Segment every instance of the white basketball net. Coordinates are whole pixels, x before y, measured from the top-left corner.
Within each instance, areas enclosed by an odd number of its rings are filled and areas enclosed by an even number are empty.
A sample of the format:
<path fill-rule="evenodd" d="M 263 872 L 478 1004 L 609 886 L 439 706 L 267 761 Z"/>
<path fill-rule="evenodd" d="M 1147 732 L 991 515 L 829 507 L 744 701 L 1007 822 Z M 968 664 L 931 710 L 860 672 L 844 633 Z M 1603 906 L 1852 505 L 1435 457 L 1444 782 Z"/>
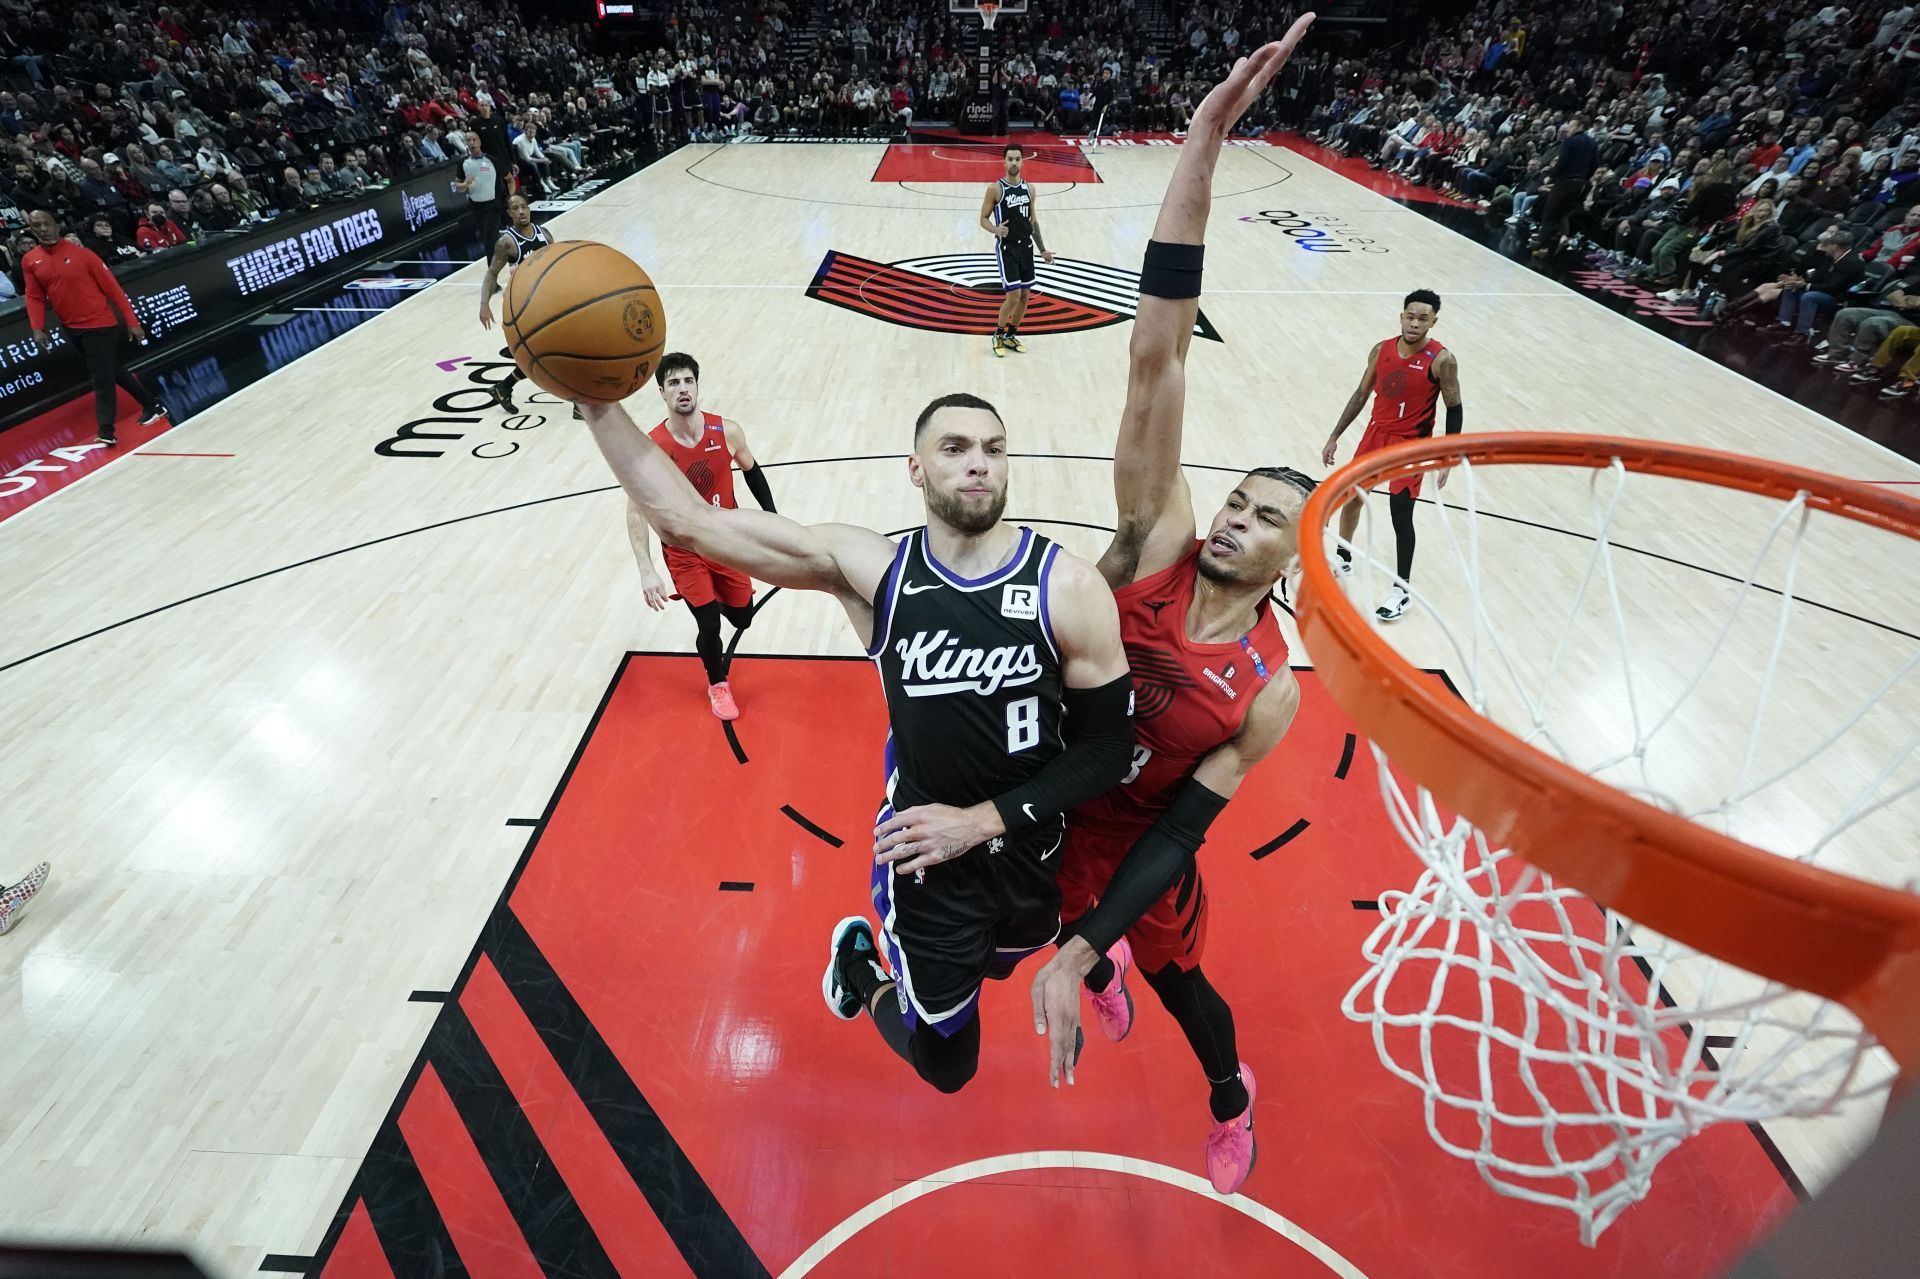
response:
<path fill-rule="evenodd" d="M 1363 946 L 1370 971 L 1347 992 L 1343 1013 L 1368 1025 L 1388 1070 L 1422 1091 L 1430 1135 L 1504 1194 L 1573 1211 L 1588 1245 L 1650 1187 L 1654 1167 L 1685 1138 L 1712 1124 L 1821 1114 L 1886 1086 L 1886 1060 L 1846 1009 L 1757 978 L 1642 929 L 1528 866 L 1397 772 L 1376 746 L 1379 781 L 1393 825 L 1426 867 L 1410 890 L 1381 895 L 1381 920 Z M 1482 525 L 1474 467 L 1458 464 L 1444 503 L 1422 503 L 1419 580 L 1403 629 L 1425 615 L 1427 630 L 1470 706 L 1536 747 L 1656 805 L 1751 840 L 1741 816 L 1843 742 L 1886 692 L 1920 668 L 1920 646 L 1852 710 L 1837 709 L 1831 728 L 1797 738 L 1783 764 L 1763 762 L 1790 726 L 1768 718 L 1792 621 L 1805 610 L 1793 593 L 1811 513 L 1802 495 L 1780 507 L 1733 595 L 1733 609 L 1696 659 L 1636 664 L 1634 607 L 1611 536 L 1629 474 L 1618 461 L 1588 478 L 1594 544 L 1585 561 L 1571 605 L 1531 595 L 1528 641 L 1517 646 L 1505 635 L 1517 613 L 1488 606 L 1500 580 L 1482 574 Z M 1678 794 L 1663 772 L 1673 759 L 1662 740 L 1715 682 L 1712 672 L 1748 610 L 1759 610 L 1765 669 L 1744 668 L 1745 722 L 1722 723 L 1728 768 L 1711 794 Z M 1800 847 L 1773 850 L 1814 862 L 1849 828 L 1911 794 L 1920 780 L 1905 775 L 1920 739 L 1906 720 L 1891 758 L 1834 795 Z M 1615 665 L 1605 691 L 1622 729 L 1616 741 L 1596 742 L 1589 717 L 1566 714 L 1594 691 L 1594 658 L 1571 639 L 1579 631 Z M 1374 538 L 1374 497 L 1355 553 L 1358 606 L 1384 599 L 1393 564 L 1363 548 L 1391 549 L 1390 529 Z M 1436 587 L 1435 559 L 1450 556 L 1459 579 Z M 1507 580 L 1527 569 L 1503 555 L 1486 567 Z M 1770 564 L 1778 606 L 1756 576 Z"/>
<path fill-rule="evenodd" d="M 991 0 L 981 0 L 976 6 L 976 11 L 982 22 L 984 29 L 988 31 L 994 30 L 1000 8 L 1000 4 Z"/>

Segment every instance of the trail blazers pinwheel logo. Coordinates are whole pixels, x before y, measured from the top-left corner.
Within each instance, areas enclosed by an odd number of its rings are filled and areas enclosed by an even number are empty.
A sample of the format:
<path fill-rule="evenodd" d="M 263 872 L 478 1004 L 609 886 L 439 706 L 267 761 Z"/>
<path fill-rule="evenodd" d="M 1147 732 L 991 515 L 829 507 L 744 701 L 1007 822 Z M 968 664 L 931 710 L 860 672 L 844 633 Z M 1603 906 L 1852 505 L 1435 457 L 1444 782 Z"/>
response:
<path fill-rule="evenodd" d="M 809 297 L 897 325 L 931 331 L 986 336 L 994 331 L 1003 294 L 995 256 L 990 252 L 931 255 L 884 264 L 836 250 L 827 252 L 807 290 Z M 1051 265 L 1041 265 L 1021 330 L 1024 335 L 1076 332 L 1132 320 L 1136 311 L 1139 283 L 1138 272 L 1060 257 Z M 1196 316 L 1194 335 L 1216 341 L 1223 340 L 1202 312 Z"/>

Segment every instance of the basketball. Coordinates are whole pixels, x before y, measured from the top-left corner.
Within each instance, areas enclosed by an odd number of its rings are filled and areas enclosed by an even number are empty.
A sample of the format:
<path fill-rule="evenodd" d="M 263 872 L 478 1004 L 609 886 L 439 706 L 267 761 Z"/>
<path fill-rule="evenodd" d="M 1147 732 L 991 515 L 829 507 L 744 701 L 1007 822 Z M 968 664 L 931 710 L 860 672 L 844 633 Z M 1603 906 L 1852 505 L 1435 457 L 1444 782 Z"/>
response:
<path fill-rule="evenodd" d="M 566 400 L 606 403 L 620 402 L 649 380 L 666 343 L 666 324 L 657 290 L 645 271 L 620 251 L 595 241 L 571 240 L 557 243 L 512 275 L 505 291 L 502 320 L 510 351 L 522 373 L 542 388 Z"/>

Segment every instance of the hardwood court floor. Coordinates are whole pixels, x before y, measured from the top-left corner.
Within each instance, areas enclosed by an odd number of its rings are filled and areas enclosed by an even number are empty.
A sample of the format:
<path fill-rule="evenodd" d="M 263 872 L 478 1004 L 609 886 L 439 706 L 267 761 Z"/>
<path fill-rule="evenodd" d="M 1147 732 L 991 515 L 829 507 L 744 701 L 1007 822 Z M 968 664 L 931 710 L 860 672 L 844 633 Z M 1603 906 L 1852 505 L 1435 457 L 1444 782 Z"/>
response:
<path fill-rule="evenodd" d="M 486 407 L 499 344 L 474 323 L 476 266 L 238 393 L 168 436 L 168 449 L 234 456 L 127 458 L 1 526 L 0 789 L 12 802 L 0 876 L 51 856 L 55 879 L 1 949 L 0 1196 L 9 1237 L 186 1242 L 224 1275 L 255 1273 L 264 1253 L 310 1255 L 323 1241 L 443 1006 L 408 996 L 451 989 L 494 910 L 539 818 L 628 650 L 690 649 L 685 613 L 649 614 L 635 589 L 618 497 L 586 435 L 550 404 L 516 420 Z M 984 340 L 877 319 L 894 307 L 880 281 L 865 312 L 806 294 L 830 252 L 895 264 L 961 291 L 984 253 L 976 188 L 876 182 L 873 147 L 764 146 L 686 149 L 560 218 L 557 235 L 608 240 L 641 261 L 663 288 L 671 344 L 702 359 L 704 405 L 745 424 L 785 512 L 903 530 L 922 518 L 901 462 L 914 414 L 932 395 L 964 387 L 1000 405 L 1018 454 L 1009 513 L 1092 553 L 1111 518 L 1107 457 L 1123 393 L 1127 326 L 1108 295 L 1111 269 L 1134 270 L 1176 153 L 1170 147 L 1097 150 L 1098 185 L 1042 188 L 1041 219 L 1091 327 L 1035 340 L 1026 357 L 994 361 Z M 1651 435 L 1753 452 L 1875 481 L 1920 482 L 1920 468 L 1292 154 L 1236 147 L 1221 162 L 1203 314 L 1218 339 L 1193 342 L 1186 454 L 1203 519 L 1244 466 L 1284 461 L 1307 468 L 1407 289 L 1431 286 L 1447 299 L 1437 336 L 1461 355 L 1470 429 L 1526 428 Z M 1877 627 L 1822 613 L 1806 643 L 1851 665 L 1899 654 L 1920 623 L 1881 553 L 1840 544 L 1816 555 L 1822 600 Z M 1530 593 L 1579 569 L 1551 531 L 1586 519 L 1579 495 L 1517 480 L 1490 492 L 1531 524 L 1489 523 L 1485 550 L 1514 567 L 1499 603 L 1523 616 Z M 783 597 L 744 638 L 743 653 L 809 656 L 853 651 L 836 607 L 822 598 Z M 1743 564 L 1717 503 L 1676 501 L 1633 533 L 1683 564 Z M 1864 1129 L 1854 1120 L 1775 1126 L 1774 1136 L 1802 1179 L 1823 1182 Z M 872 756 L 825 715 L 784 720 L 786 746 L 846 760 L 846 786 L 866 785 Z M 1642 606 L 1653 622 L 1693 631 L 1724 589 L 1677 578 Z M 731 955 L 742 920 L 716 913 L 660 980 L 705 987 L 706 945 Z M 1595 1266 L 1556 1217 L 1497 1202 L 1565 1268 Z M 1262 1074 L 1263 1138 L 1285 1141 L 1286 1053 L 1276 1045 Z M 1303 250 L 1269 214 L 1280 209 L 1366 244 L 1342 253 Z M 1308 1155 L 1263 1164 L 1248 1193 L 1280 1214 Z M 635 827 L 665 821 L 680 779 L 666 775 L 630 796 Z M 1417 1098 L 1381 1074 L 1350 1081 L 1417 1123 Z M 704 1081 L 755 1068 L 681 1026 L 718 1055 L 681 1068 Z M 1824 687 L 1807 671 L 1780 690 L 1786 713 L 1818 710 Z M 1371 1219 L 1358 1208 L 1339 1230 L 1417 1237 L 1419 1221 Z M 818 1170 L 763 1166 L 762 1206 Z M 1438 636 L 1409 627 L 1405 644 L 1424 666 L 1450 664 Z M 742 734 L 779 704 L 744 680 Z M 1005 1054 L 1032 1051 L 1015 1016 L 995 1008 Z M 1329 1004 L 1313 1034 L 1357 1034 Z M 1472 1169 L 1435 1160 L 1436 1172 L 1477 1193 Z M 814 1015 L 810 976 L 791 995 L 796 1019 Z M 1166 1047 L 1165 1075 L 1182 1079 L 1188 1064 Z M 1891 854 L 1863 870 L 1909 873 Z M 799 1235 L 775 1215 L 754 1228 Z"/>

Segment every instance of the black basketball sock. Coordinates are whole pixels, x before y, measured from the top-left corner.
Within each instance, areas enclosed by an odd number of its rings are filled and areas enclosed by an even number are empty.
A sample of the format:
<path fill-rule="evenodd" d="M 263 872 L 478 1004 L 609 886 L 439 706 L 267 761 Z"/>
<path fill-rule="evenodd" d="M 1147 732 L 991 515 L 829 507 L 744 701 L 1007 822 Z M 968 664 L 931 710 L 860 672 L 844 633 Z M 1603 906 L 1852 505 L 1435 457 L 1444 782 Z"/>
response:
<path fill-rule="evenodd" d="M 697 623 L 696 649 L 704 668 L 709 685 L 724 681 L 727 677 L 725 654 L 721 636 L 722 607 L 715 601 L 702 605 L 689 607 Z"/>
<path fill-rule="evenodd" d="M 1408 491 L 1390 493 L 1389 504 L 1392 525 L 1395 533 L 1396 555 L 1396 572 L 1400 581 L 1409 583 L 1416 542 L 1414 523 L 1415 498 Z"/>
<path fill-rule="evenodd" d="M 1247 1106 L 1247 1092 L 1240 1077 L 1236 1035 L 1231 1010 L 1200 969 L 1183 970 L 1173 963 L 1145 977 L 1182 1030 L 1201 1065 L 1210 1086 L 1210 1107 L 1216 1122 L 1223 1122 L 1243 1112 Z"/>
<path fill-rule="evenodd" d="M 1228 1080 L 1219 1083 L 1209 1078 L 1210 1093 L 1209 1104 L 1211 1113 L 1216 1122 L 1226 1122 L 1244 1113 L 1249 1106 L 1250 1096 L 1236 1064 L 1234 1072 Z"/>
<path fill-rule="evenodd" d="M 845 977 L 848 988 L 859 997 L 862 1007 L 870 1009 L 877 994 L 892 987 L 892 979 L 881 975 L 876 969 L 875 964 L 864 959 L 859 962 L 849 965 Z"/>
<path fill-rule="evenodd" d="M 942 1093 L 956 1093 L 970 1080 L 977 1069 L 980 1038 L 979 1018 L 975 1015 L 950 1037 L 929 1026 L 909 1028 L 889 992 L 878 1009 L 868 1005 L 871 1020 L 882 1039 L 893 1052 L 912 1067 L 921 1078 Z"/>

